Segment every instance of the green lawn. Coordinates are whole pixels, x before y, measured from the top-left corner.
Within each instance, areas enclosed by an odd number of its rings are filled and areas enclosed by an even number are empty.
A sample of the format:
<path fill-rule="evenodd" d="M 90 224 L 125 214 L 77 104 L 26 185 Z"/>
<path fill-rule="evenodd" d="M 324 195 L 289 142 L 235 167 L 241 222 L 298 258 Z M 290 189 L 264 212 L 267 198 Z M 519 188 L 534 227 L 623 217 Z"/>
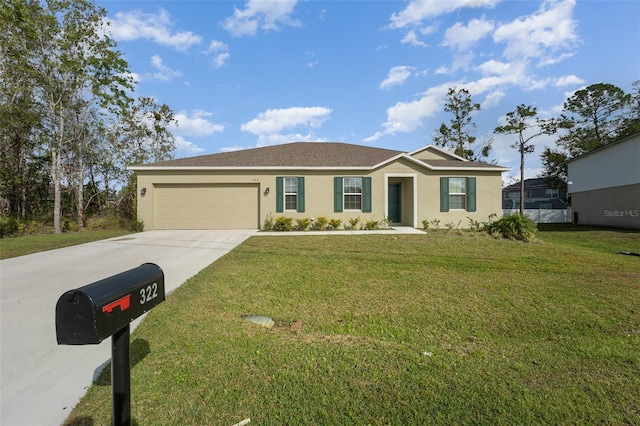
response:
<path fill-rule="evenodd" d="M 132 336 L 132 413 L 134 425 L 231 425 L 246 418 L 259 425 L 309 424 L 640 424 L 640 257 L 615 254 L 619 251 L 640 251 L 640 234 L 599 229 L 545 227 L 534 244 L 514 242 L 467 232 L 431 231 L 423 235 L 397 235 L 253 237 L 191 279 L 149 314 Z M 73 411 L 67 424 L 109 424 L 112 411 L 108 368 Z M 242 314 L 267 315 L 277 322 L 270 330 L 241 319 Z"/>
<path fill-rule="evenodd" d="M 60 248 L 101 240 L 115 237 L 129 233 L 129 231 L 117 229 L 111 230 L 96 230 L 80 232 L 72 232 L 60 234 L 43 234 L 14 237 L 0 238 L 0 259 L 10 258 L 53 249 Z"/>

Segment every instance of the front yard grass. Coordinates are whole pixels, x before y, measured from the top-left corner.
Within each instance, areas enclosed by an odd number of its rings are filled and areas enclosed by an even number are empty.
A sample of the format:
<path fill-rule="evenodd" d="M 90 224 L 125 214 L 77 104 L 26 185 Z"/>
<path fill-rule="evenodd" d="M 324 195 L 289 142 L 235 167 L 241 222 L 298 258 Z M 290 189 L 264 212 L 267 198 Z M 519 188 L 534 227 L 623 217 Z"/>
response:
<path fill-rule="evenodd" d="M 60 234 L 42 234 L 1 238 L 0 241 L 0 259 L 5 259 L 49 250 L 71 246 L 111 238 L 130 233 L 130 231 L 119 229 L 110 229 L 106 230 L 95 230 L 79 232 L 71 232 Z"/>
<path fill-rule="evenodd" d="M 134 424 L 183 425 L 231 425 L 247 418 L 259 425 L 316 424 L 640 424 L 640 258 L 616 254 L 617 250 L 640 252 L 640 233 L 600 230 L 542 229 L 534 244 L 496 239 L 478 233 L 430 231 L 424 235 L 307 236 L 253 237 L 185 283 L 150 313 L 132 336 L 132 415 Z M 109 367 L 72 412 L 66 424 L 109 424 L 111 412 Z M 244 314 L 267 315 L 276 321 L 270 330 L 241 319 Z"/>

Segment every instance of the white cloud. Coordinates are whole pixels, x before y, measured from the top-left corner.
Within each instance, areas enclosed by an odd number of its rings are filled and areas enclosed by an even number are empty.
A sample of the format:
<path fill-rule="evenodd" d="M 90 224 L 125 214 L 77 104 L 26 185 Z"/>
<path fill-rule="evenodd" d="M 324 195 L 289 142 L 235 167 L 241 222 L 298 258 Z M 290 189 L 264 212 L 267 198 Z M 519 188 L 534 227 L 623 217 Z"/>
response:
<path fill-rule="evenodd" d="M 157 13 L 144 13 L 139 10 L 127 12 L 120 12 L 116 13 L 114 18 L 107 21 L 109 25 L 106 30 L 111 32 L 114 39 L 118 41 L 130 41 L 138 39 L 146 39 L 162 45 L 168 46 L 180 51 L 185 51 L 194 45 L 198 44 L 202 41 L 201 37 L 189 31 L 184 31 L 172 32 L 173 23 L 167 11 L 162 9 Z"/>
<path fill-rule="evenodd" d="M 258 141 L 256 146 L 260 147 L 267 146 L 283 144 L 302 141 L 307 142 L 327 142 L 326 138 L 319 137 L 313 133 L 302 134 L 298 133 L 292 133 L 288 134 L 271 134 L 259 135 Z"/>
<path fill-rule="evenodd" d="M 398 13 L 392 14 L 390 28 L 404 28 L 408 26 L 415 26 L 421 24 L 422 21 L 435 18 L 442 15 L 450 13 L 459 9 L 468 8 L 489 8 L 494 6 L 502 0 L 412 0 L 405 9 Z"/>
<path fill-rule="evenodd" d="M 482 109 L 491 107 L 495 106 L 499 104 L 500 100 L 506 96 L 505 92 L 501 90 L 495 90 L 491 92 L 485 97 L 485 100 L 481 103 L 481 107 Z"/>
<path fill-rule="evenodd" d="M 259 28 L 266 31 L 273 30 L 279 30 L 279 25 L 298 26 L 302 25 L 299 21 L 291 18 L 293 12 L 298 0 L 250 0 L 245 3 L 245 8 L 242 10 L 234 8 L 234 14 L 226 19 L 221 26 L 233 36 L 251 36 L 256 34 Z"/>
<path fill-rule="evenodd" d="M 220 41 L 212 40 L 209 45 L 208 49 L 204 53 L 208 55 L 212 55 L 212 58 L 210 62 L 212 66 L 216 68 L 220 68 L 226 65 L 230 55 L 228 52 L 228 45 Z"/>
<path fill-rule="evenodd" d="M 419 40 L 416 31 L 412 30 L 408 31 L 404 38 L 401 41 L 402 44 L 410 44 L 417 47 L 428 47 L 428 44 Z"/>
<path fill-rule="evenodd" d="M 270 109 L 265 112 L 259 114 L 257 118 L 241 125 L 241 130 L 258 135 L 258 145 L 263 146 L 303 140 L 306 141 L 321 141 L 325 139 L 317 137 L 312 131 L 306 134 L 302 134 L 294 132 L 286 132 L 298 128 L 305 128 L 316 129 L 321 127 L 324 122 L 328 119 L 332 111 L 331 109 L 323 107 L 293 107 L 282 109 Z"/>
<path fill-rule="evenodd" d="M 444 103 L 444 97 L 452 83 L 443 84 L 443 85 L 433 87 L 427 90 L 420 99 L 408 102 L 399 102 L 387 109 L 387 121 L 382 124 L 383 130 L 375 133 L 376 134 L 363 140 L 366 142 L 372 142 L 377 140 L 383 136 L 389 134 L 393 135 L 399 132 L 410 132 L 416 130 L 422 123 L 426 117 L 433 116 L 440 112 Z"/>
<path fill-rule="evenodd" d="M 467 26 L 460 23 L 456 23 L 445 31 L 443 45 L 452 47 L 454 49 L 460 51 L 465 51 L 469 49 L 477 42 L 492 32 L 494 28 L 494 24 L 492 22 L 482 19 L 472 19 Z"/>
<path fill-rule="evenodd" d="M 223 52 L 216 55 L 211 59 L 211 64 L 216 68 L 220 68 L 226 65 L 227 62 L 231 55 L 227 52 Z"/>
<path fill-rule="evenodd" d="M 200 137 L 213 135 L 215 133 L 224 131 L 225 127 L 224 125 L 215 123 L 210 119 L 214 114 L 200 110 L 193 110 L 190 115 L 187 112 L 183 111 L 176 113 L 174 117 L 178 124 L 178 125 L 174 132 L 178 134 L 193 137 Z"/>
<path fill-rule="evenodd" d="M 411 75 L 412 71 L 416 68 L 408 66 L 395 66 L 390 69 L 388 73 L 387 78 L 380 83 L 379 88 L 384 90 L 385 89 L 390 89 L 391 87 L 403 84 Z"/>
<path fill-rule="evenodd" d="M 179 158 L 188 157 L 192 156 L 197 155 L 205 151 L 205 149 L 198 146 L 194 143 L 185 139 L 180 136 L 175 136 L 176 148 L 176 157 Z"/>
<path fill-rule="evenodd" d="M 172 80 L 176 78 L 182 77 L 182 72 L 178 70 L 174 70 L 164 64 L 162 58 L 158 55 L 154 55 L 151 59 L 151 66 L 157 70 L 155 73 L 145 74 L 145 79 L 149 78 L 162 81 L 168 81 Z"/>
<path fill-rule="evenodd" d="M 331 109 L 323 107 L 293 107 L 282 109 L 270 109 L 263 113 L 260 113 L 257 118 L 241 125 L 241 130 L 256 134 L 274 134 L 286 129 L 291 129 L 300 126 L 315 128 L 319 128 L 323 122 L 327 120 L 332 111 Z"/>
<path fill-rule="evenodd" d="M 573 19 L 573 11 L 576 4 L 575 0 L 556 1 L 548 0 L 543 2 L 538 11 L 534 14 L 519 18 L 509 23 L 499 25 L 493 35 L 494 42 L 505 43 L 504 57 L 511 60 L 521 58 L 539 58 L 543 61 L 549 61 L 550 55 L 562 50 L 572 48 L 578 43 L 579 39 L 575 32 L 576 23 Z"/>

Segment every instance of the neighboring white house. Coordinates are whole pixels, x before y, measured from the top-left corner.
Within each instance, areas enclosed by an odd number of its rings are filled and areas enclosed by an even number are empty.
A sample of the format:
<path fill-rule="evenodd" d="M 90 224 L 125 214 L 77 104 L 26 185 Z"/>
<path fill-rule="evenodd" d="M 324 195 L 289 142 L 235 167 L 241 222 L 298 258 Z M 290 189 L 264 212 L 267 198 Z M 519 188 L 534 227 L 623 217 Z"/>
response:
<path fill-rule="evenodd" d="M 581 224 L 609 226 L 640 229 L 640 132 L 627 137 L 572 160 L 568 164 L 568 191 L 570 195 L 574 222 Z"/>

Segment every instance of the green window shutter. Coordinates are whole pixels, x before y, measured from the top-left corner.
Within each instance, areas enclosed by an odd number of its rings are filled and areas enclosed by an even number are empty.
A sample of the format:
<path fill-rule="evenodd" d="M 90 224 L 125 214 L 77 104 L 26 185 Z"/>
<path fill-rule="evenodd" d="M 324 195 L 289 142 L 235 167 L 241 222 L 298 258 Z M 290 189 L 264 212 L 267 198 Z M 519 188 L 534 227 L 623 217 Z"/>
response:
<path fill-rule="evenodd" d="M 304 177 L 298 177 L 298 184 L 297 205 L 297 211 L 302 213 L 305 212 L 305 194 Z"/>
<path fill-rule="evenodd" d="M 440 212 L 449 212 L 449 178 L 445 177 L 440 177 Z"/>
<path fill-rule="evenodd" d="M 283 177 L 276 177 L 276 212 L 280 213 L 284 211 L 284 200 L 283 181 Z"/>
<path fill-rule="evenodd" d="M 467 210 L 470 212 L 476 212 L 476 177 L 468 177 L 467 180 Z"/>
<path fill-rule="evenodd" d="M 343 212 L 343 177 L 334 177 L 334 212 Z"/>
<path fill-rule="evenodd" d="M 362 212 L 367 213 L 372 212 L 372 198 L 371 177 L 363 177 L 363 191 L 362 208 Z"/>

